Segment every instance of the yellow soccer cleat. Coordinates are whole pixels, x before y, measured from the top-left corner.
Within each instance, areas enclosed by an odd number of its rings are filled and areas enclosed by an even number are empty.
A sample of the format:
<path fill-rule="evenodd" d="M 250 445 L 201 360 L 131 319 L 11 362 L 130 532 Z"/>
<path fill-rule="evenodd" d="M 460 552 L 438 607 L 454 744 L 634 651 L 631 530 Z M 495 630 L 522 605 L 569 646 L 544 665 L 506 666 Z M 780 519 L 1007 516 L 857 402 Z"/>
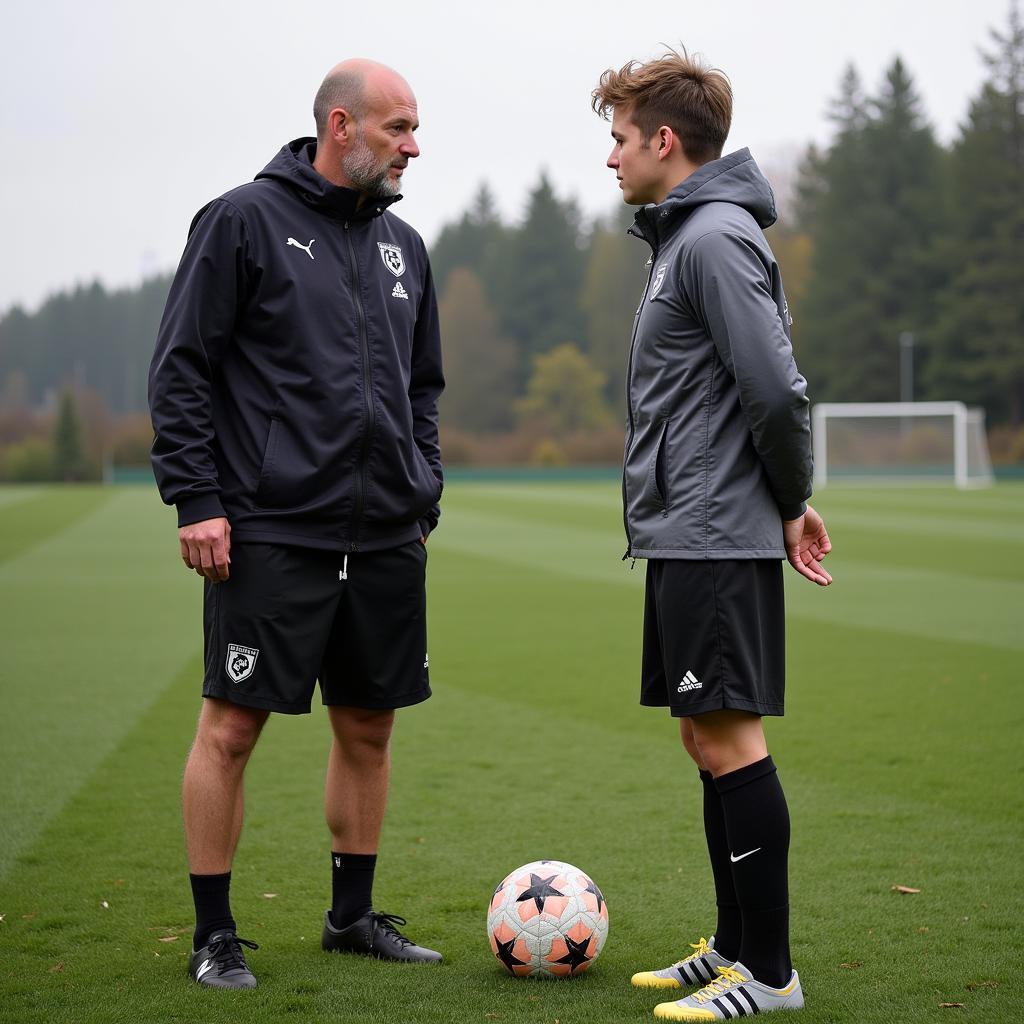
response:
<path fill-rule="evenodd" d="M 661 1019 L 681 1021 L 718 1021 L 784 1009 L 801 1009 L 805 1005 L 798 975 L 794 970 L 788 984 L 779 990 L 754 981 L 747 969 L 738 962 L 732 966 L 718 968 L 718 978 L 684 999 L 657 1005 L 654 1010 L 654 1016 Z"/>
<path fill-rule="evenodd" d="M 632 986 L 644 988 L 682 988 L 702 986 L 715 979 L 719 968 L 733 966 L 733 962 L 722 958 L 714 949 L 715 939 L 713 935 L 710 941 L 701 938 L 697 944 L 690 944 L 694 952 L 669 967 L 660 970 L 640 972 L 633 975 L 631 980 Z"/>

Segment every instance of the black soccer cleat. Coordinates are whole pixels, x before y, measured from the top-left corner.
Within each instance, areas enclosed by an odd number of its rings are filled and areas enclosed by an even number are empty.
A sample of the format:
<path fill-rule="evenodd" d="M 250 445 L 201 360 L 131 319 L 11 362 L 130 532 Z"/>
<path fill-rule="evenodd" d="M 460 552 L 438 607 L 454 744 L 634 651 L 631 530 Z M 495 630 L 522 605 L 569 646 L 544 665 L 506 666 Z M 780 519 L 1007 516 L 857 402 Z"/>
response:
<path fill-rule="evenodd" d="M 230 989 L 251 989 L 257 987 L 257 980 L 248 967 L 241 946 L 245 946 L 254 950 L 258 948 L 256 943 L 240 938 L 232 930 L 220 930 L 211 935 L 206 945 L 197 951 L 193 950 L 190 957 L 189 974 L 198 984 L 208 987 Z"/>
<path fill-rule="evenodd" d="M 335 928 L 327 910 L 322 937 L 322 949 L 329 952 L 345 952 L 369 956 L 385 960 L 415 963 L 438 963 L 443 959 L 440 953 L 417 945 L 400 933 L 395 926 L 407 924 L 406 920 L 399 916 L 371 911 L 344 929 Z"/>

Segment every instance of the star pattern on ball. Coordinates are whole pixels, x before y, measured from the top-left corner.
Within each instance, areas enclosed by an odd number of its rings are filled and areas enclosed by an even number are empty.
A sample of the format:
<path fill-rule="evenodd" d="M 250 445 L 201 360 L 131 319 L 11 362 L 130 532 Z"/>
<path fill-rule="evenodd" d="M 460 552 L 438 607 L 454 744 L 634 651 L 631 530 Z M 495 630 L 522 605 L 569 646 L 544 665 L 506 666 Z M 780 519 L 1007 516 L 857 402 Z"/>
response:
<path fill-rule="evenodd" d="M 538 913 L 543 912 L 546 898 L 550 896 L 556 896 L 560 897 L 565 895 L 549 884 L 557 877 L 557 873 L 542 879 L 538 874 L 530 873 L 530 886 L 517 898 L 517 902 L 523 902 L 534 899 Z"/>
<path fill-rule="evenodd" d="M 590 961 L 591 957 L 587 954 L 586 949 L 593 935 L 589 935 L 579 943 L 565 935 L 565 940 L 568 951 L 564 956 L 553 962 L 556 963 L 569 965 L 571 973 L 584 964 Z"/>
<path fill-rule="evenodd" d="M 513 947 L 516 939 L 512 938 L 506 942 L 500 942 L 495 935 L 496 952 L 496 956 L 511 973 L 515 966 L 525 966 L 525 962 L 516 957 L 513 952 Z"/>
<path fill-rule="evenodd" d="M 601 911 L 604 901 L 603 895 L 598 887 L 594 883 L 593 881 L 588 879 L 588 883 L 586 888 L 582 891 L 593 894 L 596 897 L 598 914 Z"/>

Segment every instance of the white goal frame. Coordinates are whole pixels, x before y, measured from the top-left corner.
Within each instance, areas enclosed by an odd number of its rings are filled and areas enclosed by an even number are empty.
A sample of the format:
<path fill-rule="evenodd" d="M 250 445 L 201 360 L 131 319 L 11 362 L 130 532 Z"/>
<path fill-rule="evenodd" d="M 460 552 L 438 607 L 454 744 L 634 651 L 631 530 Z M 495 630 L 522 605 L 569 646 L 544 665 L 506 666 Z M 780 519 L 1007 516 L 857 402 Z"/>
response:
<path fill-rule="evenodd" d="M 885 418 L 950 417 L 953 425 L 953 480 L 958 489 L 990 486 L 994 483 L 984 430 L 984 411 L 979 408 L 968 408 L 962 401 L 943 402 L 843 403 L 821 403 L 814 406 L 812 412 L 812 437 L 815 487 L 822 487 L 828 482 L 828 422 L 830 418 Z M 968 474 L 968 437 L 971 430 L 981 432 L 981 470 Z M 890 482 L 906 482 L 906 478 L 892 478 Z"/>

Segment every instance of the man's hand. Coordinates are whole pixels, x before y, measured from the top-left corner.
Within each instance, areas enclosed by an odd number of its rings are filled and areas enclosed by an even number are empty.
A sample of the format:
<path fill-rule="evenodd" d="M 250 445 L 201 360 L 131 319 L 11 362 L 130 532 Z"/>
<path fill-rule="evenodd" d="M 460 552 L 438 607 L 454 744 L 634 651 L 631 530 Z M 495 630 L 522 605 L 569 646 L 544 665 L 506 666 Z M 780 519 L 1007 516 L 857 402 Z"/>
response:
<path fill-rule="evenodd" d="M 182 558 L 185 565 L 215 583 L 229 579 L 230 553 L 230 526 L 226 518 L 220 517 L 190 524 L 179 529 L 179 536 Z"/>
<path fill-rule="evenodd" d="M 783 522 L 784 544 L 789 562 L 801 575 L 822 586 L 828 586 L 832 581 L 831 575 L 821 567 L 820 561 L 831 551 L 831 544 L 821 517 L 812 507 L 808 506 L 804 515 L 797 519 Z"/>

